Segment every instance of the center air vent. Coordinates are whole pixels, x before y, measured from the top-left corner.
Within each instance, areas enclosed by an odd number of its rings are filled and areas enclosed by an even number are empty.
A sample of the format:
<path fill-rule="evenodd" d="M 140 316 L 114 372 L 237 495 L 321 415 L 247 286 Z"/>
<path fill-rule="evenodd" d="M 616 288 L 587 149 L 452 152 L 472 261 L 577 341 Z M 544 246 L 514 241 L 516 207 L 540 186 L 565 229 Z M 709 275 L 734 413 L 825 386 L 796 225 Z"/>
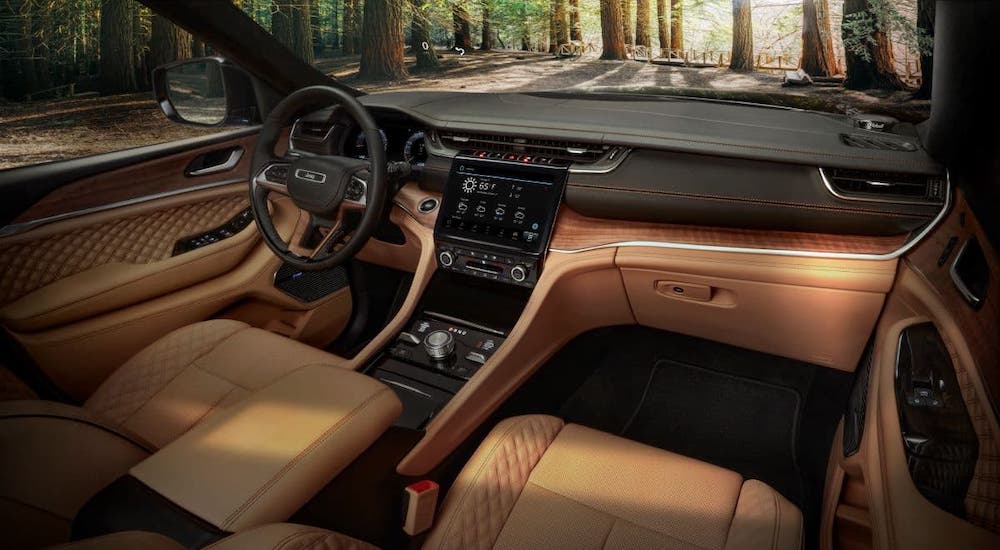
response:
<path fill-rule="evenodd" d="M 906 174 L 874 171 L 843 169 L 821 169 L 820 171 L 825 183 L 834 195 L 846 199 L 879 201 L 905 203 L 943 203 L 947 192 L 945 177 L 914 174 Z"/>
<path fill-rule="evenodd" d="M 879 136 L 855 134 L 841 134 L 841 139 L 847 146 L 876 150 L 908 152 L 913 152 L 917 151 L 917 146 L 909 142 L 884 136 Z"/>
<path fill-rule="evenodd" d="M 576 164 L 592 164 L 603 158 L 611 147 L 606 145 L 578 142 L 520 137 L 495 134 L 486 134 L 462 132 L 442 132 L 440 138 L 443 146 L 456 150 L 484 151 L 488 153 L 513 153 L 555 159 Z"/>

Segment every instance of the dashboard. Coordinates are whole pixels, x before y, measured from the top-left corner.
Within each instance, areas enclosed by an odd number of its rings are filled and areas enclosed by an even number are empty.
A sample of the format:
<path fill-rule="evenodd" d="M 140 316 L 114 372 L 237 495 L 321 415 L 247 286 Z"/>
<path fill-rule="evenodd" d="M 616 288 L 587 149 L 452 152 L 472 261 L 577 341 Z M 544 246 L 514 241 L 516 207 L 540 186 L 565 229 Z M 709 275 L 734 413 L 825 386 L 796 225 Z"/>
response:
<path fill-rule="evenodd" d="M 388 159 L 413 163 L 412 180 L 423 189 L 443 194 L 437 230 L 452 256 L 473 251 L 460 246 L 464 239 L 494 251 L 507 250 L 514 256 L 504 261 L 543 260 L 556 216 L 563 207 L 567 217 L 594 228 L 607 220 L 607 228 L 591 239 L 552 240 L 552 249 L 639 241 L 635 234 L 611 228 L 617 222 L 658 234 L 673 231 L 671 239 L 702 240 L 715 247 L 740 239 L 740 231 L 756 232 L 745 241 L 787 243 L 774 247 L 796 255 L 825 254 L 857 255 L 856 250 L 888 249 L 876 256 L 898 255 L 922 236 L 948 210 L 950 191 L 946 170 L 925 151 L 914 126 L 900 123 L 890 132 L 871 131 L 857 125 L 856 117 L 751 105 L 691 100 L 573 94 L 473 93 L 408 91 L 371 94 L 359 98 L 376 120 Z M 317 124 L 312 134 L 325 140 L 326 153 L 366 158 L 367 142 L 357 125 L 335 109 L 308 115 L 300 121 Z M 508 170 L 485 169 L 478 161 L 528 169 L 522 182 Z M 562 174 L 550 194 L 539 181 L 550 171 Z M 801 235 L 825 236 L 817 245 Z M 469 174 L 463 166 L 487 171 Z"/>

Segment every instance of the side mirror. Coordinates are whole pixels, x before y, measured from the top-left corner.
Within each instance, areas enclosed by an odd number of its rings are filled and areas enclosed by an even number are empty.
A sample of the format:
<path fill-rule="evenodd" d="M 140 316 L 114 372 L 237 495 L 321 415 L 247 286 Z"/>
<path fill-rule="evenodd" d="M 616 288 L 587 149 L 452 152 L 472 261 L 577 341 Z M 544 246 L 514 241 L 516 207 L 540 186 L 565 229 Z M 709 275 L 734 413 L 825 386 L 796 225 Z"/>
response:
<path fill-rule="evenodd" d="M 244 71 L 216 57 L 207 57 L 176 62 L 155 68 L 152 77 L 155 99 L 168 119 L 178 122 L 204 126 L 247 125 L 259 123 L 260 118 L 253 81 Z"/>

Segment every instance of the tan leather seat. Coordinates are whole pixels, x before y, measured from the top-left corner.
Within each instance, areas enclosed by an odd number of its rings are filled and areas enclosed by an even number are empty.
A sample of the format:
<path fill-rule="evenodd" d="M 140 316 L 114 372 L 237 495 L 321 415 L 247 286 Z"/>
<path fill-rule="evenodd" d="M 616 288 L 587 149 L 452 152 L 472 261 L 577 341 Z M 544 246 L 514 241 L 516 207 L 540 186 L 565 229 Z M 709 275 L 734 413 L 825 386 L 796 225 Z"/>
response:
<path fill-rule="evenodd" d="M 266 525 L 230 536 L 206 547 L 213 550 L 377 550 L 374 546 L 341 534 L 317 528 L 300 525 L 283 523 Z M 152 550 L 182 550 L 184 547 L 171 539 L 160 534 L 138 531 L 126 531 L 57 546 L 61 550 L 131 550 L 135 549 Z"/>
<path fill-rule="evenodd" d="M 560 420 L 549 416 L 534 415 L 511 418 L 498 424 L 468 462 L 449 491 L 424 549 L 546 548 L 551 549 L 667 548 L 676 549 L 796 549 L 802 547 L 802 518 L 798 509 L 767 485 L 722 468 Z"/>
<path fill-rule="evenodd" d="M 212 320 L 177 329 L 144 349 L 115 371 L 81 408 L 58 403 L 35 400 L 0 402 L 0 532 L 6 533 L 3 543 L 16 547 L 55 543 L 68 539 L 69 522 L 88 499 L 154 451 L 177 438 L 205 418 L 291 372 L 308 365 L 339 365 L 337 357 L 309 346 L 232 320 Z"/>

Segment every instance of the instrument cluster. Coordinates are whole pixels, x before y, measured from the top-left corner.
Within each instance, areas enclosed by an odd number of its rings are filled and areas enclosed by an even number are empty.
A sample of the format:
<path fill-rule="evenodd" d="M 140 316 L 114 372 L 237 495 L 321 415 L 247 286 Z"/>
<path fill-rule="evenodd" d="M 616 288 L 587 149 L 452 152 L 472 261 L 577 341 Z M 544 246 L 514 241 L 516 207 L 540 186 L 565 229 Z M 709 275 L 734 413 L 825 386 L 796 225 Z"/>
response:
<path fill-rule="evenodd" d="M 386 152 L 389 161 L 405 161 L 413 165 L 423 165 L 427 157 L 424 128 L 418 127 L 406 124 L 381 124 L 378 129 L 382 145 Z M 368 156 L 368 145 L 365 133 L 359 127 L 355 126 L 346 133 L 341 147 L 342 155 L 365 160 Z"/>

